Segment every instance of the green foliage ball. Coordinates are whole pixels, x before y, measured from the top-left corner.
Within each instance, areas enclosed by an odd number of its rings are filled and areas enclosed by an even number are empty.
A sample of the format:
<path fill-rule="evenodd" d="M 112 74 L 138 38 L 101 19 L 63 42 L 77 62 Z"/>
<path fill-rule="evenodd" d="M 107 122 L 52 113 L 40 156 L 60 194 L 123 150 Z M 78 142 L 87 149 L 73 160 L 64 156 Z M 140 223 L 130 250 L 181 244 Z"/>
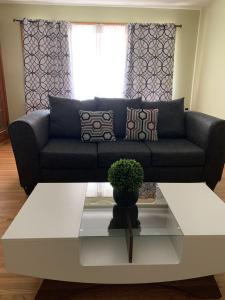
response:
<path fill-rule="evenodd" d="M 131 159 L 120 159 L 112 164 L 108 171 L 108 180 L 114 188 L 115 188 L 121 191 L 126 191 L 130 192 L 135 191 L 140 188 L 143 182 L 144 177 L 144 173 L 143 168 L 140 163 L 135 160 Z"/>

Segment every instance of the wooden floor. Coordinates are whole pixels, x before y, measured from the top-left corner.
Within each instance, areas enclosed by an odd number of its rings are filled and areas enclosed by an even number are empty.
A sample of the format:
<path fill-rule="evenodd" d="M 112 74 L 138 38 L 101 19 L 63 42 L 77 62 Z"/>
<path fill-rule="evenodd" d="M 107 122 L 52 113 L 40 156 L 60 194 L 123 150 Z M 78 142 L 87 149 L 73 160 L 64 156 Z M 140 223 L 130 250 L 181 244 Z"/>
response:
<path fill-rule="evenodd" d="M 10 144 L 8 142 L 0 145 L 0 236 L 3 234 L 21 207 L 26 200 L 26 196 L 19 184 L 18 177 L 16 169 L 15 162 Z M 147 290 L 140 286 L 137 288 L 130 287 L 129 289 L 120 288 L 114 289 L 96 289 L 86 290 L 71 298 L 71 297 L 64 300 L 71 300 L 75 299 L 84 300 L 116 300 L 145 300 L 149 299 L 154 300 L 178 300 L 196 299 L 177 291 L 160 288 L 152 288 L 151 290 Z M 4 267 L 2 248 L 0 243 L 0 300 L 29 300 L 33 299 L 42 280 L 33 278 L 14 275 L 7 273 Z M 225 171 L 224 173 L 223 180 L 218 185 L 215 192 L 225 201 Z M 225 274 L 215 276 L 223 295 L 222 299 L 225 300 Z"/>

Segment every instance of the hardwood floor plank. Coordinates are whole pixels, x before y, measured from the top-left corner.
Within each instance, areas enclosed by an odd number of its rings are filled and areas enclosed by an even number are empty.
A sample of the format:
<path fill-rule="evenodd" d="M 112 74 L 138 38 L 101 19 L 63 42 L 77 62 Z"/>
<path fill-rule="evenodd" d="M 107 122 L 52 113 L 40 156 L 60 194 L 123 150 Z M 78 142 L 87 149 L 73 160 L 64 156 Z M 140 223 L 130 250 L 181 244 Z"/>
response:
<path fill-rule="evenodd" d="M 6 141 L 4 144 L 0 144 L 0 235 L 2 236 L 5 231 L 8 227 L 26 200 L 27 197 L 22 188 L 20 187 L 15 161 L 10 143 Z M 33 300 L 39 287 L 42 280 L 34 278 L 21 276 L 13 274 L 7 273 L 4 267 L 3 254 L 2 247 L 0 243 L 0 300 Z"/>
<path fill-rule="evenodd" d="M 0 235 L 2 235 L 8 227 L 26 200 L 26 196 L 19 184 L 15 161 L 10 143 L 6 142 L 0 145 Z M 82 291 L 75 296 L 65 299 L 59 299 L 62 300 L 128 300 L 197 300 L 197 298 L 188 296 L 176 290 L 161 288 L 144 289 L 142 286 L 133 288 L 132 286 L 124 289 L 119 287 L 115 289 L 113 287 L 108 289 L 102 288 Z M 40 279 L 28 277 L 7 273 L 4 266 L 2 247 L 0 243 L 0 300 L 33 300 L 41 283 Z M 215 192 L 225 201 L 225 173 L 224 171 L 222 181 L 218 184 Z M 225 300 L 225 274 L 215 276 L 223 297 L 220 299 Z"/>

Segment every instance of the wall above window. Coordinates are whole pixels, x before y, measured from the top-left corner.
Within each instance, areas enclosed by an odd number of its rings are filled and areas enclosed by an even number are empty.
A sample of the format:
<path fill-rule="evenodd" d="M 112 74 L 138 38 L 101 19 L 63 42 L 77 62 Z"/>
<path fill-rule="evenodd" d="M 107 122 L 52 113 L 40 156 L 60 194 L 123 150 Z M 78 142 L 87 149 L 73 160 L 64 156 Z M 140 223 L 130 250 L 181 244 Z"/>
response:
<path fill-rule="evenodd" d="M 30 4 L 51 4 L 68 5 L 91 6 L 96 6 L 119 7 L 129 7 L 152 8 L 156 8 L 179 9 L 194 9 L 198 10 L 208 5 L 211 0 L 187 0 L 183 1 L 177 0 L 141 0 L 143 1 L 135 0 L 109 0 L 111 1 L 105 0 L 5 0 L 4 3 Z"/>

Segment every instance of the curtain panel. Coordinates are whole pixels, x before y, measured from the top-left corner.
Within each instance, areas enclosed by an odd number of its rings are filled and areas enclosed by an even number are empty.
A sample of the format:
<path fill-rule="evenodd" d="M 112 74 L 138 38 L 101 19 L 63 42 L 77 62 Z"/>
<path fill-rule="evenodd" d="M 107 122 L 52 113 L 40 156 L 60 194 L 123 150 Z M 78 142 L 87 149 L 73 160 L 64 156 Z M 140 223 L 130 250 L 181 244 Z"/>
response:
<path fill-rule="evenodd" d="M 40 20 L 31 20 L 23 19 L 23 42 L 25 89 L 25 96 L 26 112 L 33 111 L 39 109 L 45 109 L 49 108 L 48 95 L 58 96 L 71 97 L 71 83 L 70 60 L 70 51 L 68 35 L 69 31 L 69 23 Z"/>
<path fill-rule="evenodd" d="M 173 72 L 176 30 L 175 24 L 135 24 L 128 24 L 128 42 L 125 81 L 125 89 L 124 93 L 127 98 L 136 98 L 141 96 L 143 100 L 152 101 L 167 101 L 172 99 Z"/>

